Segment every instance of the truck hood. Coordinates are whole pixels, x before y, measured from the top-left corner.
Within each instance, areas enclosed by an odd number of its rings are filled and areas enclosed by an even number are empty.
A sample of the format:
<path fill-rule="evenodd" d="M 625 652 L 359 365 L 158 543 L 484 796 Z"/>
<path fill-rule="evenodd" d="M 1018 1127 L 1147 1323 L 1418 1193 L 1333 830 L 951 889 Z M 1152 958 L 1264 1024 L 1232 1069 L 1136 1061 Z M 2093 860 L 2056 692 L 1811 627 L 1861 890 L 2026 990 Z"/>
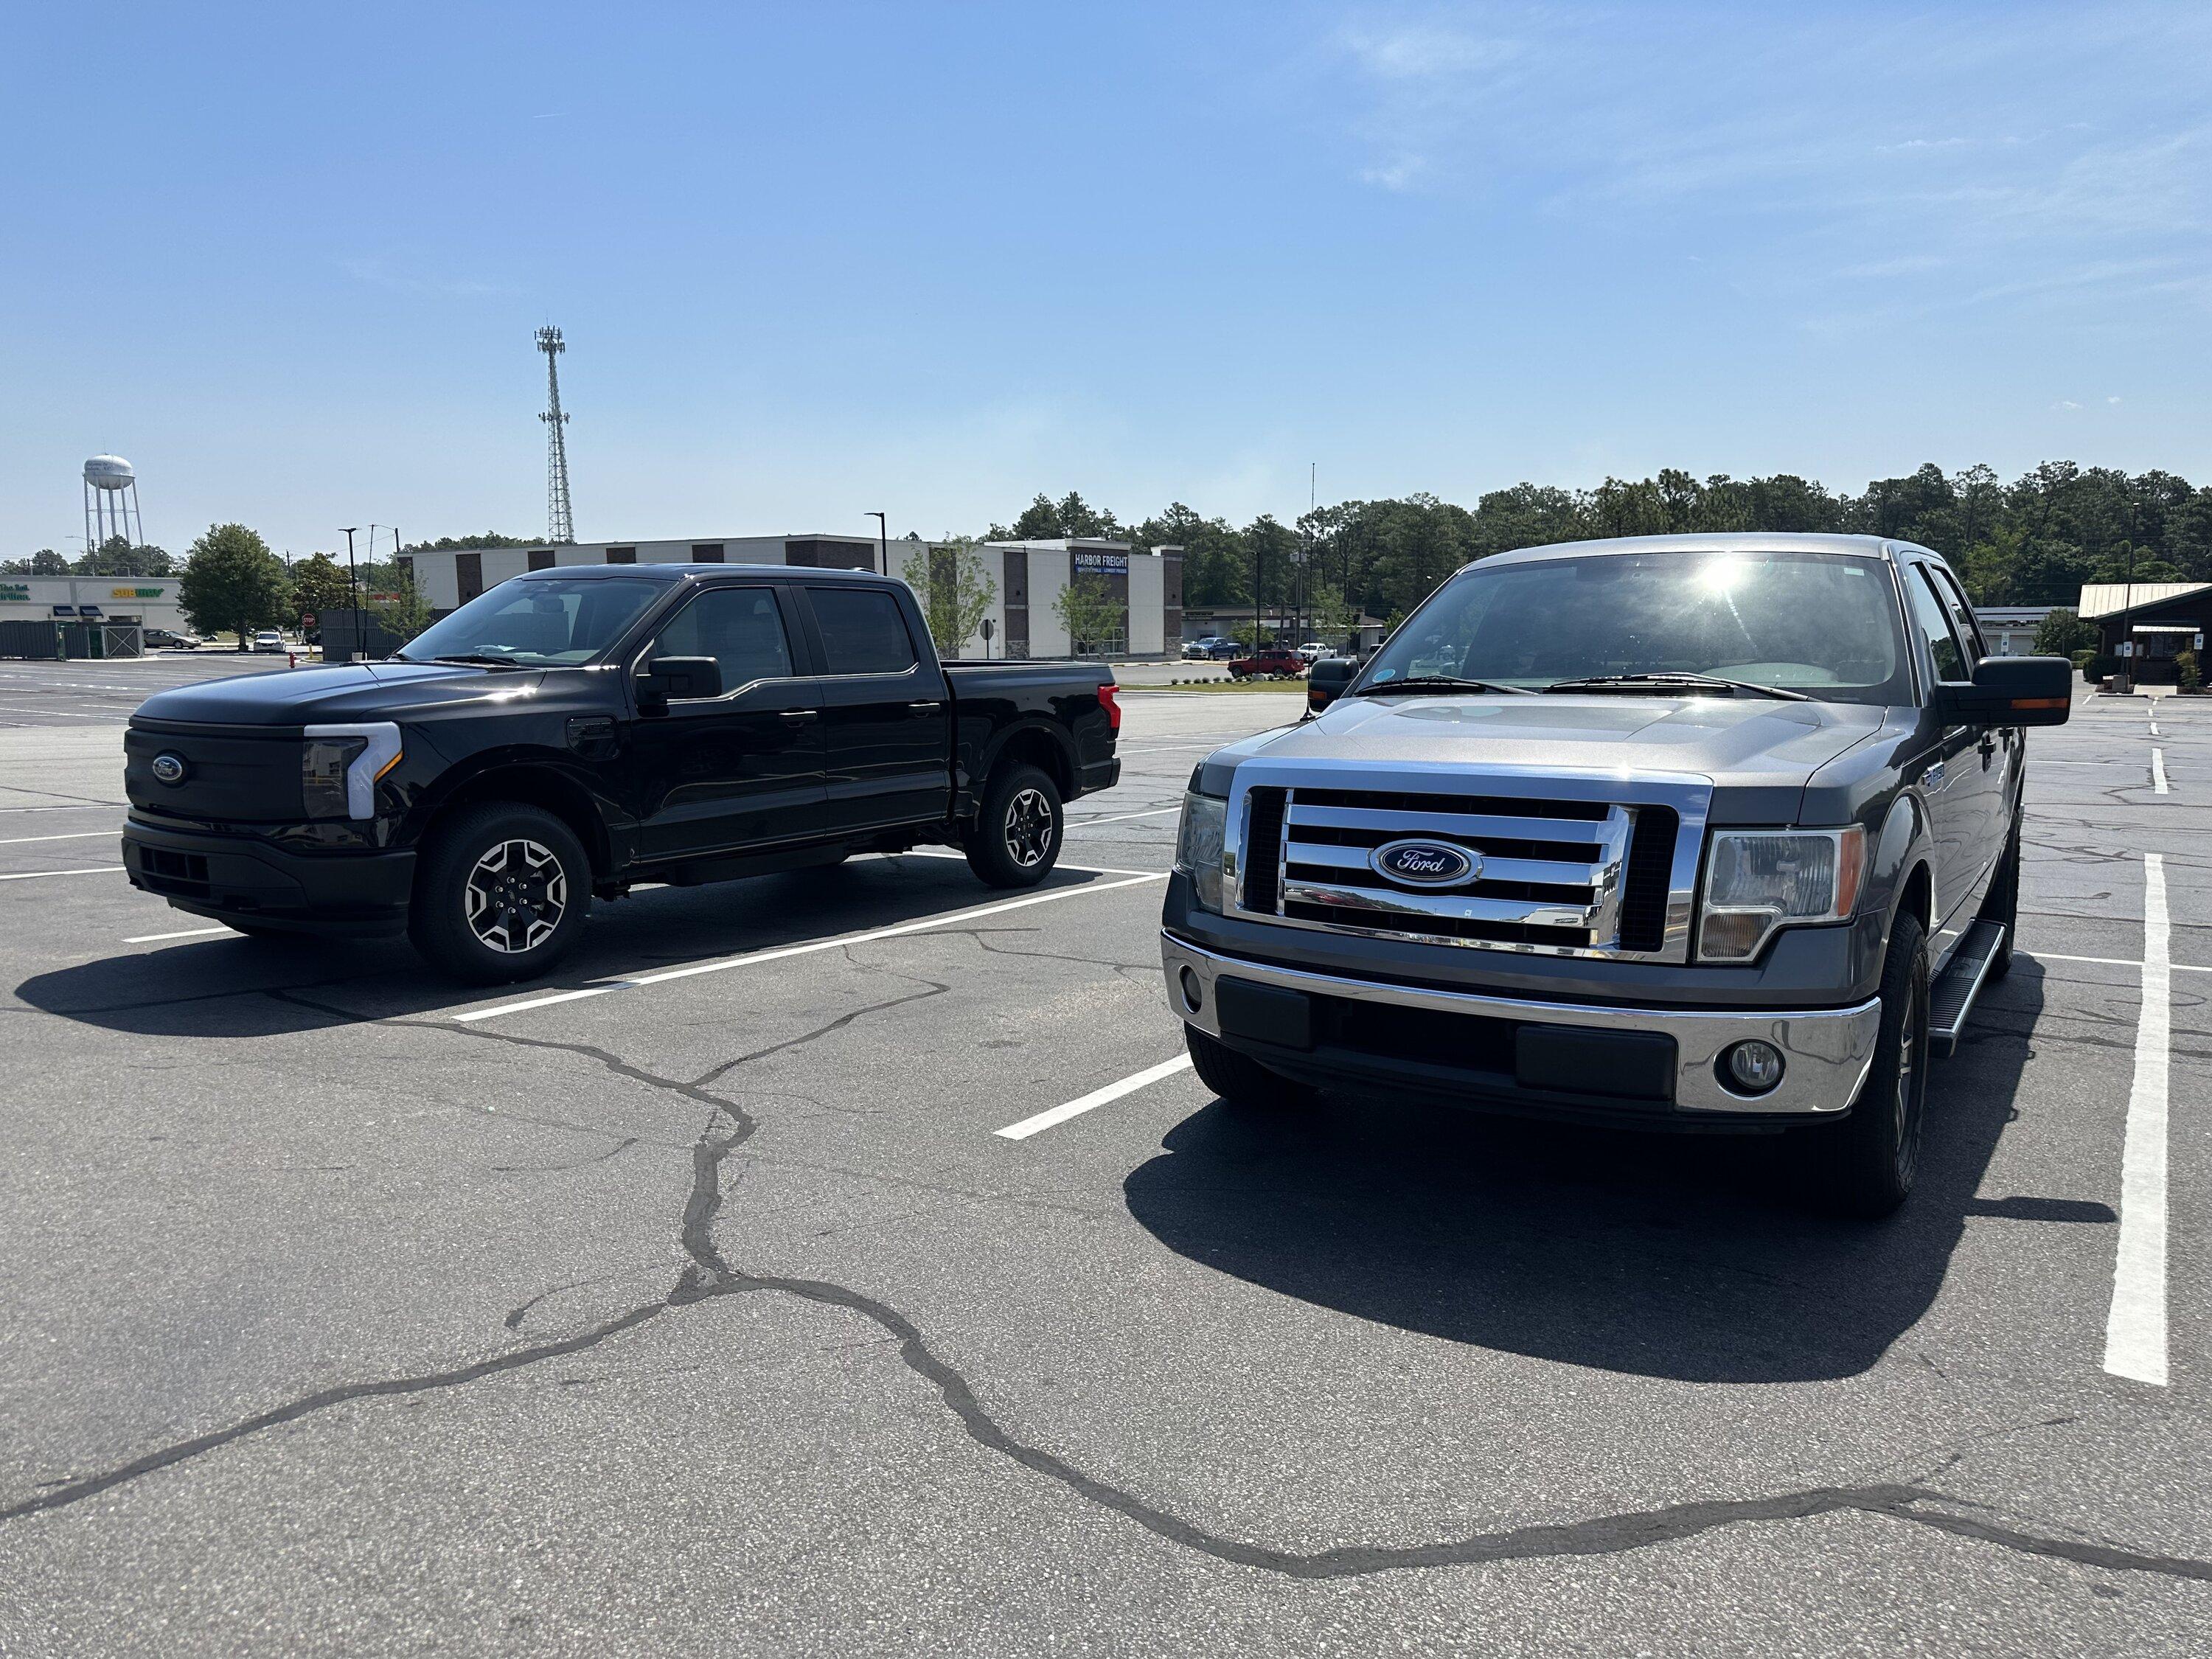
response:
<path fill-rule="evenodd" d="M 1366 696 L 1345 698 L 1316 720 L 1247 740 L 1223 755 L 1359 764 L 1427 763 L 1659 772 L 1703 776 L 1720 792 L 1745 792 L 1738 805 L 1761 817 L 1786 816 L 1814 771 L 1881 728 L 1886 711 L 1879 706 L 1781 701 L 1750 696 Z"/>
<path fill-rule="evenodd" d="M 507 700 L 533 693 L 545 676 L 540 671 L 491 669 L 459 665 L 390 662 L 314 667 L 244 675 L 176 688 L 151 696 L 135 711 L 138 717 L 190 723 L 291 726 L 362 720 L 397 720 L 416 714 L 475 702 Z"/>

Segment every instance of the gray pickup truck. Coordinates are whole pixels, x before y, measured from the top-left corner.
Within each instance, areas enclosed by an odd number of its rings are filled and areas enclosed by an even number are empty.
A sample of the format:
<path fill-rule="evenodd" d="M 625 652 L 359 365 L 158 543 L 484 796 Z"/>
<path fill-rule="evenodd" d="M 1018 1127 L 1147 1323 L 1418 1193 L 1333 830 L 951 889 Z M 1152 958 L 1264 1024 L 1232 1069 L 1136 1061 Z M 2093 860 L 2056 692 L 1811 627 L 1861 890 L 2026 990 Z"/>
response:
<path fill-rule="evenodd" d="M 1787 1132 L 1815 1194 L 1845 1214 L 1884 1215 L 1907 1197 L 1918 1163 L 1929 1054 L 1950 1053 L 1983 986 L 2008 971 L 2017 900 L 2026 727 L 2067 720 L 2072 676 L 2063 659 L 1989 656 L 1954 574 L 1927 548 L 1860 537 L 1746 534 L 1632 538 L 1533 548 L 1481 560 L 1446 581 L 1366 663 L 1317 663 L 1307 721 L 1238 742 L 1208 757 L 1192 775 L 1162 927 L 1166 983 L 1200 1079 L 1230 1102 L 1266 1106 L 1328 1089 L 1675 1131 Z"/>

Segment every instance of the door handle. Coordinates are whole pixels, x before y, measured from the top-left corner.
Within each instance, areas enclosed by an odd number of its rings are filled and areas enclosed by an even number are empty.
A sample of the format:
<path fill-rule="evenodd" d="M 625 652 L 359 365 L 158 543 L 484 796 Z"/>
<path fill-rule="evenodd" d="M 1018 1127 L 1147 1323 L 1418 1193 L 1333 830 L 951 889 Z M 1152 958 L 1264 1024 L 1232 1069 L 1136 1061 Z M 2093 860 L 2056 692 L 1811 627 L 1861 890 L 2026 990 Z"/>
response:
<path fill-rule="evenodd" d="M 934 712 L 941 708 L 941 702 L 933 701 L 909 702 L 908 706 L 910 711 L 917 715 Z"/>
<path fill-rule="evenodd" d="M 812 721 L 817 718 L 818 711 L 812 709 L 780 711 L 781 718 L 795 724 L 801 724 Z"/>

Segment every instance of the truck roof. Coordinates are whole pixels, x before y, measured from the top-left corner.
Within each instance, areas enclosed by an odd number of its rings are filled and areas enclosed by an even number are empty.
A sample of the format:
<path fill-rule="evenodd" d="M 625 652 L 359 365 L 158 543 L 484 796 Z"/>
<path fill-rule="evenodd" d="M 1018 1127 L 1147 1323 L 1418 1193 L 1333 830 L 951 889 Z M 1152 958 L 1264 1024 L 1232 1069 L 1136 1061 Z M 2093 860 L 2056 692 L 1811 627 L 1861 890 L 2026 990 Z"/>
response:
<path fill-rule="evenodd" d="M 1830 533 L 1750 532 L 1743 532 L 1670 534 L 1595 539 L 1546 544 L 1499 553 L 1477 562 L 1485 566 L 1559 557 L 1687 550 L 1729 553 L 1772 551 L 1817 552 L 1893 560 L 1902 554 L 1940 559 L 1941 556 L 1924 547 L 1892 538 L 1863 535 Z"/>
<path fill-rule="evenodd" d="M 741 562 L 656 562 L 633 564 L 586 564 L 560 566 L 521 573 L 506 580 L 639 578 L 674 581 L 687 577 L 715 574 L 740 574 L 748 580 L 876 582 L 901 580 L 876 572 L 843 568 Z"/>

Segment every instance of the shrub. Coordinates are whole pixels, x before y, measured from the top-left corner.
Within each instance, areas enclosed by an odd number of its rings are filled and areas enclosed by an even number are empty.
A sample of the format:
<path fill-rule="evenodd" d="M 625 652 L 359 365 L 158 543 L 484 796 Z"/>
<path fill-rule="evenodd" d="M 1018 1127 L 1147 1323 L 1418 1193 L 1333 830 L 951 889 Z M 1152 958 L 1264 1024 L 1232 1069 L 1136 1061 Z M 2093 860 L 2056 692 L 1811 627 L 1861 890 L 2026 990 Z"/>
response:
<path fill-rule="evenodd" d="M 2193 650 L 2185 650 L 2177 653 L 2175 659 L 2178 687 L 2182 690 L 2196 690 L 2201 686 L 2201 670 L 2197 653 Z"/>

